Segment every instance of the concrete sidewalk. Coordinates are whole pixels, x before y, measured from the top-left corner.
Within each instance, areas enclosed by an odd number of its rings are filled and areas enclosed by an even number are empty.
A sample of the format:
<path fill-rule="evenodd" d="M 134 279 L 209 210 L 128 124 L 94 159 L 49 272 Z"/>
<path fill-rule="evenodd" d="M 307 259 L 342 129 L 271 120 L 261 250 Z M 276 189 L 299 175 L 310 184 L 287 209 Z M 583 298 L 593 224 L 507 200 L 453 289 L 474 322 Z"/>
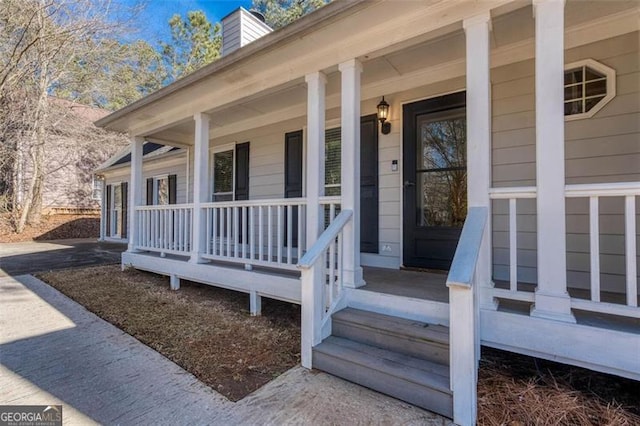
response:
<path fill-rule="evenodd" d="M 233 403 L 200 382 L 193 376 L 145 345 L 89 312 L 51 287 L 30 276 L 0 278 L 0 404 L 63 404 L 64 425 L 87 424 L 274 424 L 422 424 L 443 425 L 451 422 L 436 415 L 328 375 L 294 368 L 238 403 Z"/>

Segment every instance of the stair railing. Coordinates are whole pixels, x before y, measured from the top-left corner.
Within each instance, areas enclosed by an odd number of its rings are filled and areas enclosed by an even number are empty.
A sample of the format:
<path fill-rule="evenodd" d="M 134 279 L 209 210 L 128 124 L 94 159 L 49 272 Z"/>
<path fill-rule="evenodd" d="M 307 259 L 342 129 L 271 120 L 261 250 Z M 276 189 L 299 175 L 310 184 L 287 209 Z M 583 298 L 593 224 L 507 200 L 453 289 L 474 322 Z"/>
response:
<path fill-rule="evenodd" d="M 302 258 L 297 266 L 301 271 L 301 308 L 302 312 L 301 341 L 301 363 L 304 368 L 312 368 L 312 348 L 320 343 L 329 329 L 331 315 L 341 301 L 343 294 L 343 232 L 345 225 L 352 219 L 353 210 L 342 210 Z"/>
<path fill-rule="evenodd" d="M 468 212 L 447 279 L 446 283 L 449 288 L 450 332 L 450 384 L 453 395 L 453 405 L 454 423 L 461 425 L 475 425 L 477 414 L 477 383 L 478 363 L 480 358 L 479 343 L 479 313 L 477 299 L 477 283 L 475 279 L 476 267 L 487 219 L 488 212 L 486 207 L 471 207 Z"/>

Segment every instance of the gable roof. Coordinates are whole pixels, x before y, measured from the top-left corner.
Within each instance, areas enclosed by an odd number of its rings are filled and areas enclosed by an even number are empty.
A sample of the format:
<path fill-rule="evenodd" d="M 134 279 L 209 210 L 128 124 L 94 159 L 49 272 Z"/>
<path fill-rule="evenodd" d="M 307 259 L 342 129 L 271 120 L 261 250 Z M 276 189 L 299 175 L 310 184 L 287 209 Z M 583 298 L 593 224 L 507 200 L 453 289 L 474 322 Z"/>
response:
<path fill-rule="evenodd" d="M 102 172 L 118 166 L 123 166 L 129 164 L 131 161 L 131 145 L 128 145 L 105 162 L 98 167 L 94 172 Z M 177 154 L 184 152 L 184 150 L 177 147 L 167 146 L 152 142 L 145 141 L 143 145 L 143 159 L 154 158 L 164 154 L 174 153 Z"/>

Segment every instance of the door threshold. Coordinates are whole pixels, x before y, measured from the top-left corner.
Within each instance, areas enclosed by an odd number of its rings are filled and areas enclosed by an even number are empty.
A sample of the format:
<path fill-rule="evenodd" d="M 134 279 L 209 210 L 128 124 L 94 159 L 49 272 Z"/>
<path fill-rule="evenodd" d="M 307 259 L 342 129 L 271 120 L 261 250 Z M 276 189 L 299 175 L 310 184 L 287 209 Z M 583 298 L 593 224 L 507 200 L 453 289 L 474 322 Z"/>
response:
<path fill-rule="evenodd" d="M 449 272 L 448 270 L 434 269 L 406 266 L 400 266 L 400 270 L 406 271 L 419 272 L 431 273 L 442 274 L 448 274 Z"/>

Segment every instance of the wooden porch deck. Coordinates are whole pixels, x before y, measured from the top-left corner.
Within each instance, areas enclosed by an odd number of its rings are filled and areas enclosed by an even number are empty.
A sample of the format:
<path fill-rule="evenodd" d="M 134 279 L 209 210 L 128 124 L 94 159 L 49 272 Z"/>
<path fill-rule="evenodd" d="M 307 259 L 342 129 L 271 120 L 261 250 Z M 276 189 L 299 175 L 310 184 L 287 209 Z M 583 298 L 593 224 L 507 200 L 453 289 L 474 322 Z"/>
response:
<path fill-rule="evenodd" d="M 371 267 L 363 267 L 364 274 L 365 286 L 358 288 L 363 290 L 400 296 L 446 303 L 449 303 L 449 290 L 446 285 L 447 272 L 420 271 L 410 270 L 399 270 Z"/>

